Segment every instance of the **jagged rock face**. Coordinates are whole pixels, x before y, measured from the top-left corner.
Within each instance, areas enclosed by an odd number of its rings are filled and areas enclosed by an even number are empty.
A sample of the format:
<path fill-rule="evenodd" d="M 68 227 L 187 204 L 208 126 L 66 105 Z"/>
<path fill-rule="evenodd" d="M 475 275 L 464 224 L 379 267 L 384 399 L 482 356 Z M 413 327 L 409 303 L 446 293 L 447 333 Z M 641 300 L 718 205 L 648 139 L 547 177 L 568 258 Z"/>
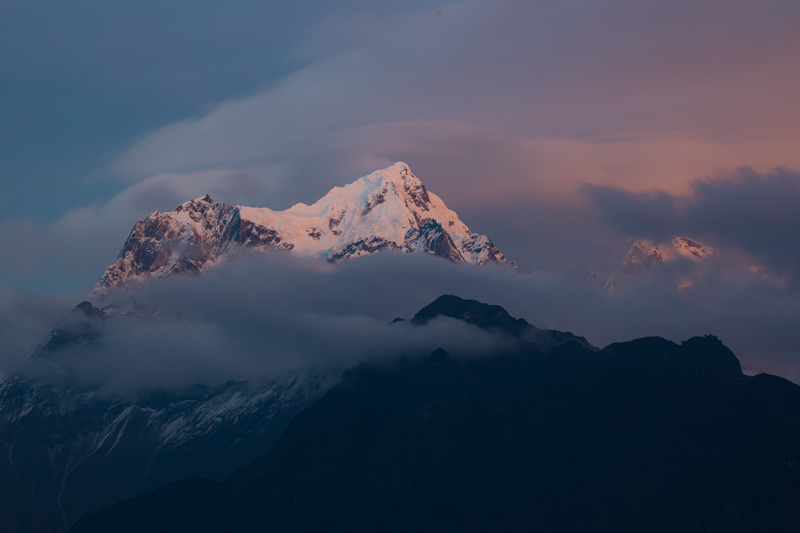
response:
<path fill-rule="evenodd" d="M 404 163 L 397 164 L 364 177 L 344 187 L 336 187 L 313 205 L 298 204 L 284 211 L 229 205 L 215 202 L 208 196 L 179 205 L 172 213 L 153 213 L 135 225 L 115 263 L 108 268 L 98 283 L 96 291 L 114 287 L 129 288 L 147 277 L 163 277 L 171 274 L 199 272 L 231 255 L 240 245 L 264 251 L 283 250 L 301 256 L 315 256 L 332 263 L 385 250 L 394 250 L 406 253 L 428 253 L 456 262 L 479 264 L 488 262 L 505 263 L 506 259 L 487 236 L 472 233 L 438 197 L 429 191 Z"/>
<path fill-rule="evenodd" d="M 645 270 L 655 265 L 681 259 L 689 259 L 695 261 L 702 261 L 716 256 L 715 249 L 684 237 L 674 237 L 671 241 L 657 244 L 650 240 L 639 240 L 635 241 L 621 262 L 621 269 L 629 271 Z"/>
<path fill-rule="evenodd" d="M 242 219 L 238 208 L 215 202 L 207 194 L 205 197 L 181 204 L 173 212 L 165 213 L 156 212 L 136 223 L 115 263 L 109 266 L 99 282 L 97 287 L 130 287 L 135 280 L 150 276 L 161 277 L 171 274 L 199 272 L 225 255 L 234 243 L 262 249 L 277 249 L 291 250 L 292 245 L 283 242 L 275 230 Z"/>

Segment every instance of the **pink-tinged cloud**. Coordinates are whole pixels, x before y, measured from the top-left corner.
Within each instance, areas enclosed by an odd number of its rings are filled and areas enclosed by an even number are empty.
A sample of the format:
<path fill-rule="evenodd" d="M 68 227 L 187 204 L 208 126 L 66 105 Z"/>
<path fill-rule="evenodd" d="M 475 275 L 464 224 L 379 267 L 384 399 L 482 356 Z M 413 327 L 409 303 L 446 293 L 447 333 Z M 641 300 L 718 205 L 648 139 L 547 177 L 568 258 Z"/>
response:
<path fill-rule="evenodd" d="M 691 2 L 660 4 L 633 2 L 472 2 L 449 5 L 440 18 L 417 12 L 377 22 L 383 31 L 371 35 L 360 47 L 312 63 L 265 92 L 221 104 L 203 117 L 168 125 L 137 142 L 118 159 L 113 169 L 120 174 L 139 177 L 163 172 L 295 162 L 300 169 L 312 158 L 345 164 L 349 171 L 378 157 L 411 161 L 423 149 L 445 164 L 464 160 L 478 166 L 488 158 L 520 160 L 527 167 L 545 174 L 544 189 L 578 181 L 613 184 L 642 190 L 654 186 L 677 191 L 695 177 L 747 164 L 763 170 L 779 165 L 796 166 L 800 123 L 800 58 L 794 51 L 800 47 L 795 21 L 800 20 L 800 7 L 784 2 L 715 4 Z M 351 140 L 343 153 L 332 153 L 348 135 Z M 429 146 L 415 147 L 427 136 Z M 370 132 L 359 139 L 359 130 Z"/>

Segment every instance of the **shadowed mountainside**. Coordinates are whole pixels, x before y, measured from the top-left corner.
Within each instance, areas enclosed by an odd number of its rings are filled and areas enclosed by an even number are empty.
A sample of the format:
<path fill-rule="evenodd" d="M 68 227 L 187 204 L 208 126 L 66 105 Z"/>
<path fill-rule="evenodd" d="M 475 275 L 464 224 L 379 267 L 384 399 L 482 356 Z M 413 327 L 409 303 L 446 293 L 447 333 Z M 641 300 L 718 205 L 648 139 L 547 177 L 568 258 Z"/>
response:
<path fill-rule="evenodd" d="M 465 361 L 438 350 L 418 362 L 402 361 L 392 367 L 359 366 L 346 372 L 341 382 L 294 419 L 270 452 L 219 484 L 193 477 L 81 518 L 72 532 L 241 531 L 699 531 L 798 531 L 800 519 L 800 387 L 773 375 L 743 376 L 737 358 L 716 338 L 707 335 L 678 344 L 656 337 L 614 344 L 596 353 L 573 341 L 542 355 L 538 350 Z"/>
<path fill-rule="evenodd" d="M 221 482 L 235 470 L 266 453 L 294 416 L 322 395 L 323 368 L 289 372 L 260 381 L 231 382 L 215 387 L 193 387 L 177 392 L 142 393 L 133 398 L 98 395 L 96 386 L 70 384 L 68 379 L 59 385 L 14 375 L 0 382 L 0 478 L 0 488 L 0 530 L 47 533 L 65 530 L 87 511 L 93 511 L 189 476 L 204 476 Z M 144 302 L 132 300 L 121 307 L 96 307 L 84 301 L 63 319 L 33 356 L 41 363 L 59 369 L 59 363 L 83 355 L 83 350 L 103 350 L 103 338 L 112 322 L 119 328 L 134 320 L 159 320 L 159 313 Z M 457 318 L 487 329 L 504 329 L 507 322 L 525 325 L 518 333 L 544 332 L 511 317 L 502 308 L 450 296 L 441 298 L 423 310 L 430 319 L 440 314 Z M 564 343 L 575 337 L 565 334 Z M 529 341 L 518 343 L 530 349 Z"/>

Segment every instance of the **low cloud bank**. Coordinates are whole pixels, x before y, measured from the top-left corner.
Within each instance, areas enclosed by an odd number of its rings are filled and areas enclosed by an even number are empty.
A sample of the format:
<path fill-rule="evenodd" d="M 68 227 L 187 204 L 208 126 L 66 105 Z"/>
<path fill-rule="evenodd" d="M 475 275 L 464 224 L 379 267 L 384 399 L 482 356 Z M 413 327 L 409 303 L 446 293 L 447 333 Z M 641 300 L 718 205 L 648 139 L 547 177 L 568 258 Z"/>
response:
<path fill-rule="evenodd" d="M 203 318 L 169 318 L 142 322 L 112 321 L 106 330 L 104 340 L 95 347 L 60 357 L 56 360 L 81 382 L 100 385 L 103 394 L 130 394 L 143 389 L 178 389 L 195 384 L 216 385 L 227 381 L 269 378 L 283 373 L 310 369 L 335 378 L 341 371 L 362 361 L 377 363 L 393 361 L 402 356 L 417 358 L 428 354 L 439 347 L 459 356 L 481 356 L 515 344 L 510 337 L 491 334 L 452 319 L 443 318 L 421 328 L 406 324 L 391 325 L 371 317 L 357 315 L 341 316 L 322 315 L 311 312 L 283 313 L 277 306 L 266 306 L 237 314 L 228 302 L 218 307 L 219 314 L 208 314 L 212 301 L 203 301 Z"/>
<path fill-rule="evenodd" d="M 617 291 L 603 290 L 601 280 L 590 277 L 571 278 L 541 273 L 521 275 L 509 267 L 453 265 L 437 258 L 386 252 L 333 266 L 310 260 L 298 260 L 284 254 L 256 254 L 196 277 L 177 277 L 153 281 L 140 296 L 160 311 L 158 319 L 107 321 L 105 339 L 97 346 L 59 361 L 83 382 L 100 382 L 109 393 L 128 393 L 143 388 L 167 388 L 253 378 L 305 367 L 344 368 L 363 360 L 379 361 L 403 355 L 423 356 L 440 346 L 454 354 L 477 356 L 510 347 L 511 339 L 487 333 L 453 320 L 443 318 L 423 327 L 388 323 L 397 316 L 408 318 L 443 293 L 504 306 L 513 315 L 540 327 L 571 331 L 598 346 L 654 334 L 678 341 L 697 335 L 714 334 L 733 349 L 748 372 L 771 372 L 800 382 L 800 298 L 776 281 L 747 273 L 720 261 L 707 266 L 689 290 L 677 291 L 677 282 L 686 277 L 688 265 L 681 264 L 625 279 Z M 0 318 L 4 336 L 1 371 L 35 372 L 24 357 L 66 308 L 62 301 L 5 300 Z"/>

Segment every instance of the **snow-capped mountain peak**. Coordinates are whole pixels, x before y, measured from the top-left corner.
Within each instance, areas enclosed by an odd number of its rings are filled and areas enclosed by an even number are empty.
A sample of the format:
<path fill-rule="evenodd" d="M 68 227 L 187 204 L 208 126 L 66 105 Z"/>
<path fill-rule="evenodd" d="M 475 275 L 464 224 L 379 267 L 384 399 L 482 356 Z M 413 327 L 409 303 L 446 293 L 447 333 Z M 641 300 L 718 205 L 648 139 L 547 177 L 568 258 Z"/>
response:
<path fill-rule="evenodd" d="M 667 242 L 657 244 L 647 239 L 640 239 L 635 241 L 623 259 L 620 266 L 625 270 L 638 270 L 647 269 L 656 264 L 665 263 L 680 259 L 688 259 L 699 262 L 716 256 L 715 249 L 688 238 L 676 236 Z"/>
<path fill-rule="evenodd" d="M 429 191 L 402 161 L 387 168 L 374 172 L 342 187 L 336 187 L 312 205 L 299 203 L 284 211 L 242 206 L 231 206 L 215 202 L 207 195 L 179 205 L 173 212 L 164 213 L 156 212 L 136 223 L 115 263 L 109 266 L 97 285 L 96 292 L 111 287 L 129 287 L 143 279 L 184 272 L 198 272 L 227 258 L 238 244 L 259 250 L 283 250 L 299 256 L 314 256 L 331 263 L 384 250 L 395 250 L 407 253 L 429 253 L 457 262 L 480 264 L 488 262 L 505 263 L 506 259 L 487 236 L 473 233 L 439 197 Z"/>

